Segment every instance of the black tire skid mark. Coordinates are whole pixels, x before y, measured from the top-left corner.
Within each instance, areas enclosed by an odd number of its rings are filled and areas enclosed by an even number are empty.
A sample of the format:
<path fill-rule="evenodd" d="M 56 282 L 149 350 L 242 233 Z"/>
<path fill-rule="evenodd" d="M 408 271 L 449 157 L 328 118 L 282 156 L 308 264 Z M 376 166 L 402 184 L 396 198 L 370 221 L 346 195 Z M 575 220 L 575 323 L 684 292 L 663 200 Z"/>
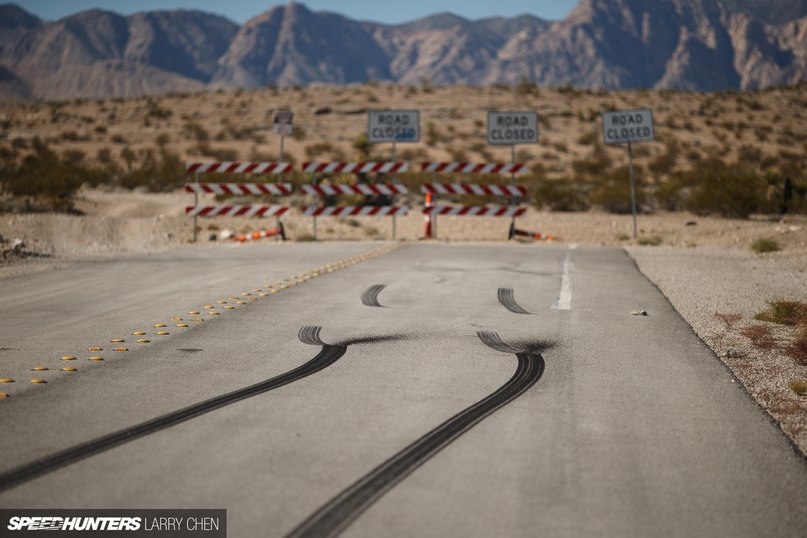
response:
<path fill-rule="evenodd" d="M 0 492 L 7 490 L 61 468 L 142 437 L 173 426 L 247 398 L 278 388 L 316 373 L 330 366 L 345 354 L 347 346 L 325 344 L 319 337 L 321 327 L 302 327 L 298 335 L 301 341 L 323 346 L 321 351 L 312 359 L 297 368 L 253 385 L 224 394 L 161 416 L 122 430 L 117 431 L 52 454 L 0 474 Z"/>
<path fill-rule="evenodd" d="M 371 286 L 361 294 L 361 300 L 362 304 L 366 306 L 377 307 L 383 307 L 378 302 L 378 296 L 380 293 L 386 286 L 385 284 L 378 284 Z"/>
<path fill-rule="evenodd" d="M 531 313 L 522 308 L 515 300 L 514 293 L 512 288 L 498 288 L 498 301 L 508 310 L 517 314 L 531 314 Z"/>
<path fill-rule="evenodd" d="M 536 383 L 543 374 L 545 363 L 542 355 L 517 351 L 503 343 L 496 333 L 476 333 L 482 342 L 496 350 L 508 353 L 515 352 L 518 362 L 516 372 L 504 385 L 480 401 L 452 417 L 380 465 L 328 502 L 288 534 L 288 538 L 316 537 L 316 538 L 337 536 L 343 531 L 376 501 L 444 448 L 487 417 L 520 396 Z"/>

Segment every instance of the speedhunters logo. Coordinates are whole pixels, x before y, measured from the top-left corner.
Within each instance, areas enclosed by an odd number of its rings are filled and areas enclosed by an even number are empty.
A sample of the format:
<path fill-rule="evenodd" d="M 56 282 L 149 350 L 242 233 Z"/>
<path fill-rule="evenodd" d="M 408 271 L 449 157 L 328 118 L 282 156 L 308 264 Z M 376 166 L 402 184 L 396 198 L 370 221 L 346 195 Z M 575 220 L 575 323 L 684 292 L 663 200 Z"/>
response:
<path fill-rule="evenodd" d="M 87 535 L 96 537 L 119 536 L 123 533 L 127 536 L 172 537 L 200 537 L 211 538 L 226 537 L 226 510 L 0 510 L 0 535 L 4 536 L 23 535 L 32 531 L 48 531 L 50 536 L 83 536 Z"/>
<path fill-rule="evenodd" d="M 141 529 L 141 517 L 69 517 L 47 516 L 19 517 L 15 516 L 10 518 L 7 529 L 11 531 L 36 531 L 43 530 L 52 531 L 56 530 L 67 531 L 137 531 Z"/>

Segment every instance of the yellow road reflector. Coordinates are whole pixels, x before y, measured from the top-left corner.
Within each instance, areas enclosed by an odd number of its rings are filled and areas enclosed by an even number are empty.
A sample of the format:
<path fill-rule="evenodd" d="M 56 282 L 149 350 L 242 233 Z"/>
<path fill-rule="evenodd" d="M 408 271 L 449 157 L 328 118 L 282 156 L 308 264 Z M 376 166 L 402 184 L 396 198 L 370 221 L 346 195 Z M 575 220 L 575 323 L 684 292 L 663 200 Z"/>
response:
<path fill-rule="evenodd" d="M 47 383 L 47 381 L 43 379 L 39 378 L 33 378 L 35 379 L 31 379 L 31 383 L 38 384 L 43 384 Z"/>
<path fill-rule="evenodd" d="M 88 351 L 100 351 L 103 349 L 100 347 L 94 346 L 96 347 L 90 347 L 89 346 Z M 63 359 L 66 360 L 71 360 L 69 359 Z"/>
<path fill-rule="evenodd" d="M 272 289 L 271 292 L 272 293 L 277 293 L 280 291 L 276 289 Z"/>
<path fill-rule="evenodd" d="M 247 301 L 253 302 L 257 301 L 257 298 L 251 297 L 247 299 L 249 300 Z"/>
<path fill-rule="evenodd" d="M 216 308 L 212 305 L 206 305 L 205 304 L 204 309 L 209 309 Z"/>
<path fill-rule="evenodd" d="M 5 393 L 0 393 L 0 399 L 10 398 L 9 397 L 9 395 Z"/>
<path fill-rule="evenodd" d="M 126 341 L 122 338 L 115 338 L 110 341 L 110 342 L 115 343 L 122 343 Z"/>
<path fill-rule="evenodd" d="M 238 298 L 239 297 L 231 296 L 228 298 L 231 300 L 237 300 Z"/>
<path fill-rule="evenodd" d="M 146 333 L 142 331 L 136 331 L 131 334 L 133 335 L 145 335 Z"/>
<path fill-rule="evenodd" d="M 102 361 L 104 360 L 103 357 L 99 356 L 93 356 L 89 357 L 89 360 L 94 361 Z"/>
<path fill-rule="evenodd" d="M 42 366 L 36 366 L 32 368 L 32 371 L 48 371 L 49 369 L 48 367 Z"/>
<path fill-rule="evenodd" d="M 77 357 L 75 356 L 63 356 L 61 360 L 72 361 L 77 359 Z"/>
<path fill-rule="evenodd" d="M 155 334 L 160 335 L 169 335 L 170 333 L 166 331 L 159 331 Z"/>
<path fill-rule="evenodd" d="M 180 323 L 175 326 L 180 327 L 184 328 L 190 326 L 186 323 Z"/>
<path fill-rule="evenodd" d="M 197 322 L 202 322 L 205 320 L 202 318 L 193 318 L 192 321 Z"/>
<path fill-rule="evenodd" d="M 138 338 L 137 343 L 150 343 L 150 340 L 148 339 L 139 339 Z"/>
<path fill-rule="evenodd" d="M 13 383 L 14 381 L 13 379 L 7 378 L 0 378 L 0 383 Z"/>
<path fill-rule="evenodd" d="M 60 370 L 67 372 L 75 372 L 78 370 L 74 367 L 64 367 Z"/>
<path fill-rule="evenodd" d="M 182 318 L 180 317 L 176 317 L 176 316 L 171 318 L 172 321 L 182 321 Z"/>
<path fill-rule="evenodd" d="M 239 295 L 244 296 L 249 296 L 252 294 L 248 292 L 244 292 Z"/>
<path fill-rule="evenodd" d="M 263 290 L 260 288 L 255 288 L 257 289 L 253 289 L 253 292 L 260 292 Z"/>
<path fill-rule="evenodd" d="M 281 284 L 280 289 L 288 289 L 289 286 L 283 285 L 282 286 Z"/>
<path fill-rule="evenodd" d="M 269 293 L 263 292 L 262 292 L 258 294 L 260 295 L 258 296 L 265 297 L 269 295 Z"/>
<path fill-rule="evenodd" d="M 242 305 L 247 304 L 245 301 L 236 301 L 236 304 Z"/>
<path fill-rule="evenodd" d="M 228 306 L 224 306 L 224 309 L 230 310 L 231 309 L 235 309 L 235 307 L 230 305 L 226 305 Z"/>
<path fill-rule="evenodd" d="M 212 311 L 208 313 L 211 315 L 220 315 L 220 313 L 218 312 Z"/>
<path fill-rule="evenodd" d="M 227 304 L 227 301 L 217 301 L 217 304 Z"/>
<path fill-rule="evenodd" d="M 118 347 L 113 350 L 117 352 L 122 352 L 129 351 L 128 348 L 122 347 Z"/>
<path fill-rule="evenodd" d="M 159 323 L 152 325 L 156 328 L 161 328 L 166 327 L 166 325 L 161 323 Z"/>
<path fill-rule="evenodd" d="M 192 315 L 198 315 L 201 313 L 198 311 L 190 311 L 189 314 Z"/>

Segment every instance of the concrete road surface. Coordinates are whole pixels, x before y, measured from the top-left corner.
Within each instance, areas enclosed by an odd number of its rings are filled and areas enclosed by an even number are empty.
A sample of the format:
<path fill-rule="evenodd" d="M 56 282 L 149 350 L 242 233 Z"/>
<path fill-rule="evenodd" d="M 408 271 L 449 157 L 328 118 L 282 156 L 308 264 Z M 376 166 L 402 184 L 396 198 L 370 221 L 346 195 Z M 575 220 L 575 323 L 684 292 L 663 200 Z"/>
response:
<path fill-rule="evenodd" d="M 479 537 L 586 536 L 804 536 L 807 525 L 807 464 L 622 249 L 507 244 L 405 244 L 379 256 L 365 257 L 393 244 L 328 243 L 324 244 L 262 244 L 191 248 L 156 256 L 77 265 L 69 269 L 0 281 L 0 377 L 16 380 L 0 386 L 10 397 L 0 400 L 0 508 L 227 508 L 229 536 Z"/>

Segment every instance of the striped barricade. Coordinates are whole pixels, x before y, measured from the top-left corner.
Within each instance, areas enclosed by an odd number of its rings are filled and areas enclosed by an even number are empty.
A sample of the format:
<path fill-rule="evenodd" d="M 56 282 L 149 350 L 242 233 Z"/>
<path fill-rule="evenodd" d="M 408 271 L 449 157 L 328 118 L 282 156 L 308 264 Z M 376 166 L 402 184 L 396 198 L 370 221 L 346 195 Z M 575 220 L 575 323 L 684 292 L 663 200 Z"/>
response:
<path fill-rule="evenodd" d="M 309 217 L 326 216 L 338 216 L 342 217 L 349 216 L 406 216 L 409 212 L 409 208 L 404 206 L 317 206 L 315 207 L 306 207 L 301 209 L 304 215 Z"/>
<path fill-rule="evenodd" d="M 215 206 L 187 206 L 185 211 L 188 216 L 195 217 L 260 217 L 265 218 L 281 216 L 291 209 L 287 206 L 275 205 L 217 205 Z"/>
<path fill-rule="evenodd" d="M 516 175 L 522 173 L 526 170 L 526 166 L 522 163 L 481 163 L 459 162 L 422 162 L 421 167 L 422 172 L 443 173 L 474 174 L 495 174 Z"/>
<path fill-rule="evenodd" d="M 377 197 L 382 196 L 392 198 L 396 196 L 408 194 L 408 189 L 404 184 L 390 183 L 367 183 L 345 184 L 318 183 L 302 186 L 303 193 L 318 197 L 346 195 L 359 195 L 367 197 Z M 302 172 L 312 174 L 387 174 L 404 173 L 410 169 L 407 162 L 388 161 L 390 162 L 306 162 L 302 164 Z M 395 239 L 396 231 L 396 217 L 408 214 L 409 208 L 392 205 L 362 205 L 360 206 L 324 206 L 303 208 L 303 215 L 313 217 L 313 235 L 316 240 L 317 233 L 317 217 L 330 216 L 389 216 L 392 220 L 392 238 Z M 381 203 L 395 203 L 393 199 Z"/>
<path fill-rule="evenodd" d="M 341 184 L 318 184 L 314 185 L 303 185 L 302 189 L 304 193 L 317 196 L 353 195 L 376 196 L 382 195 L 391 196 L 408 194 L 408 190 L 406 186 L 402 184 L 355 184 L 351 185 Z"/>
<path fill-rule="evenodd" d="M 304 162 L 301 170 L 305 173 L 321 173 L 325 174 L 350 173 L 356 174 L 363 173 L 406 173 L 409 169 L 409 165 L 405 162 L 396 162 Z"/>
<path fill-rule="evenodd" d="M 292 172 L 292 164 L 284 162 L 254 162 L 228 161 L 217 162 L 190 161 L 185 163 L 185 172 L 196 176 L 196 183 L 185 183 L 185 191 L 194 194 L 194 206 L 186 208 L 186 215 L 193 217 L 193 241 L 196 241 L 198 228 L 197 217 L 233 216 L 246 217 L 276 217 L 278 230 L 283 225 L 278 218 L 288 211 L 289 207 L 276 205 L 229 205 L 203 206 L 199 205 L 199 194 L 208 194 L 227 196 L 236 196 L 240 195 L 255 196 L 269 195 L 278 196 L 290 195 L 293 191 L 293 186 L 288 183 L 199 183 L 199 174 L 206 173 L 251 174 L 268 174 L 279 175 Z M 281 238 L 280 233 L 275 236 Z"/>
<path fill-rule="evenodd" d="M 523 216 L 526 212 L 526 208 L 522 207 L 506 206 L 449 206 L 436 205 L 429 207 L 424 207 L 423 213 L 433 217 L 437 215 L 456 216 L 500 217 L 518 217 Z"/>
<path fill-rule="evenodd" d="M 186 162 L 185 167 L 186 173 L 221 173 L 244 174 L 282 174 L 289 173 L 293 170 L 291 163 L 281 162 Z"/>
<path fill-rule="evenodd" d="M 240 195 L 255 195 L 253 196 L 268 195 L 283 196 L 292 194 L 293 190 L 293 185 L 289 183 L 185 183 L 185 192 L 200 194 L 229 195 L 233 196 Z"/>
<path fill-rule="evenodd" d="M 424 209 L 426 229 L 425 238 L 437 237 L 437 215 L 508 217 L 514 219 L 525 214 L 526 208 L 516 206 L 517 199 L 526 197 L 527 191 L 524 186 L 510 185 L 465 183 L 435 183 L 424 184 L 420 190 L 428 197 Z M 434 174 L 435 180 L 438 174 L 444 173 L 461 174 L 497 174 L 515 176 L 526 171 L 526 165 L 519 163 L 481 163 L 459 162 L 422 162 L 421 171 Z M 509 207 L 503 206 L 449 206 L 431 205 L 432 196 L 439 196 L 460 196 L 467 195 L 491 197 L 491 196 L 510 197 L 513 205 Z"/>
<path fill-rule="evenodd" d="M 433 195 L 464 195 L 526 197 L 527 192 L 526 187 L 519 185 L 472 184 L 466 184 L 454 183 L 450 184 L 442 183 L 431 183 L 422 185 L 421 192 L 425 194 L 430 193 Z"/>

